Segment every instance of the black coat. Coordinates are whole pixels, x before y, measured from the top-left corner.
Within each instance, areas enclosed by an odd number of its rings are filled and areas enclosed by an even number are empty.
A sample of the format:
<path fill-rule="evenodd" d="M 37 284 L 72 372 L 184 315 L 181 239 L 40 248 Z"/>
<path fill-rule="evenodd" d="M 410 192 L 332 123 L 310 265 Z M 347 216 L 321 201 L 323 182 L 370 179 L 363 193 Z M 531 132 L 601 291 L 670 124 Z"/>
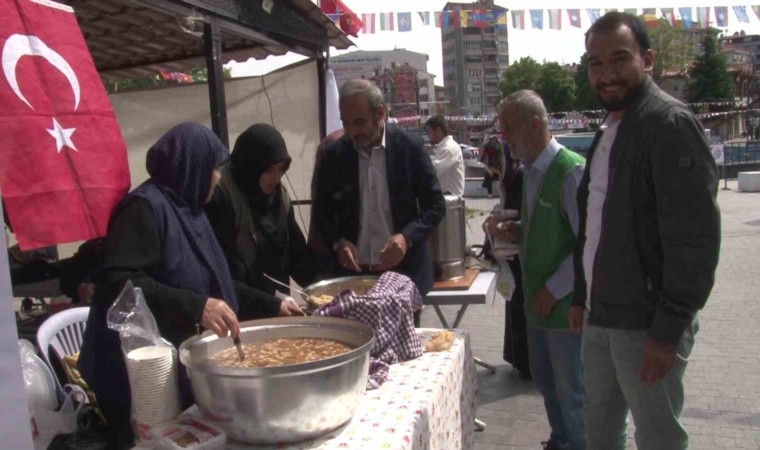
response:
<path fill-rule="evenodd" d="M 394 233 L 402 233 L 411 244 L 404 259 L 395 270 L 410 277 L 424 297 L 433 287 L 433 270 L 431 254 L 426 240 L 445 215 L 445 203 L 431 159 L 425 152 L 421 141 L 392 125 L 386 125 L 386 164 Z M 320 164 L 316 190 L 317 196 L 314 215 L 318 231 L 331 251 L 335 243 L 342 238 L 356 244 L 358 239 L 360 220 L 359 160 L 357 151 L 348 137 L 344 137 L 325 148 L 323 158 Z"/>
<path fill-rule="evenodd" d="M 219 187 L 215 192 L 210 203 L 206 204 L 206 212 L 215 234 L 226 257 L 239 298 L 241 318 L 276 317 L 279 311 L 281 301 L 274 296 L 276 290 L 283 292 L 287 290 L 264 277 L 263 272 L 288 285 L 291 275 L 299 285 L 304 287 L 316 281 L 317 268 L 313 254 L 307 246 L 303 233 L 296 221 L 293 206 L 289 206 L 287 212 L 287 254 L 261 257 L 262 247 L 258 244 L 268 237 L 257 230 L 250 230 L 241 233 L 236 224 L 236 212 L 228 195 Z M 276 260 L 280 260 L 279 264 L 272 264 Z M 256 233 L 257 237 L 253 238 L 252 233 Z"/>

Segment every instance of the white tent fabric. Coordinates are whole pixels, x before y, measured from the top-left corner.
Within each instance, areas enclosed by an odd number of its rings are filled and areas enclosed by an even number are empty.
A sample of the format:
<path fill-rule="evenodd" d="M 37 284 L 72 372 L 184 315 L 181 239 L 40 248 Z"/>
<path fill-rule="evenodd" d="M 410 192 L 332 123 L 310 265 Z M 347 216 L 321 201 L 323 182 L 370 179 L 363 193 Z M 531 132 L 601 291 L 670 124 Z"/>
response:
<path fill-rule="evenodd" d="M 326 90 L 326 135 L 343 128 L 340 118 L 339 105 L 339 88 L 332 69 L 328 69 L 326 76 L 325 88 Z"/>
<path fill-rule="evenodd" d="M 319 125 L 319 105 L 316 61 L 306 61 L 263 76 L 241 78 L 225 81 L 225 89 L 230 145 L 234 146 L 235 139 L 250 125 L 261 122 L 272 124 L 282 133 L 293 161 L 288 174 L 292 189 L 284 179 L 292 198 L 310 199 L 310 184 L 314 163 L 314 155 L 320 140 Z M 150 146 L 165 132 L 175 125 L 187 121 L 199 122 L 211 127 L 207 84 L 197 84 L 145 91 L 132 92 L 111 95 L 111 100 L 127 145 L 133 189 L 148 178 L 145 166 L 145 155 Z"/>

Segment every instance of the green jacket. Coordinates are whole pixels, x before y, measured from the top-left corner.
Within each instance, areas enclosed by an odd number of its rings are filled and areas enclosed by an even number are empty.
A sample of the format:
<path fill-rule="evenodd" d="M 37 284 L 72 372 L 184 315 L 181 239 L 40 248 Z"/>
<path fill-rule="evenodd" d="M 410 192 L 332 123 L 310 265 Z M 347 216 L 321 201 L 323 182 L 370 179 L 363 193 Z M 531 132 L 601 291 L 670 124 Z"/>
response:
<path fill-rule="evenodd" d="M 526 318 L 532 325 L 543 328 L 568 329 L 568 314 L 572 296 L 572 292 L 560 299 L 548 317 L 543 319 L 533 312 L 534 297 L 537 291 L 545 285 L 566 258 L 572 254 L 575 244 L 576 238 L 571 225 L 563 211 L 562 192 L 565 180 L 574 168 L 585 163 L 585 159 L 581 156 L 563 147 L 554 158 L 543 179 L 536 198 L 532 214 L 523 214 L 521 229 L 520 252 L 523 269 L 523 291 L 525 299 Z M 527 200 L 527 187 L 523 187 L 523 212 L 529 211 Z M 526 176 L 523 183 L 528 182 Z"/>

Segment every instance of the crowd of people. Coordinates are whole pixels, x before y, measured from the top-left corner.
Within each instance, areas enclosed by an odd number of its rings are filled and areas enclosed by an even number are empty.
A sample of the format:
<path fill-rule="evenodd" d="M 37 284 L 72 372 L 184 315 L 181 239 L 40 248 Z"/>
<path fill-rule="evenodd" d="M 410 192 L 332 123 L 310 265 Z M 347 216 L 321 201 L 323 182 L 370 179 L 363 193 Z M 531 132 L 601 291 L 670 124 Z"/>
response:
<path fill-rule="evenodd" d="M 684 397 L 682 380 L 698 326 L 697 315 L 712 289 L 720 242 L 720 214 L 716 203 L 717 173 L 703 129 L 689 109 L 660 90 L 650 77 L 654 56 L 646 29 L 639 19 L 626 13 L 608 12 L 586 32 L 589 82 L 608 112 L 586 158 L 560 145 L 550 132 L 547 109 L 538 93 L 526 90 L 511 93 L 497 106 L 502 141 L 488 141 L 483 148 L 487 193 L 493 181 L 500 182 L 501 200 L 482 226 L 488 235 L 519 245 L 519 255 L 507 262 L 515 281 L 507 306 L 504 357 L 525 379 L 533 379 L 543 398 L 552 435 L 542 443 L 545 449 L 623 449 L 629 410 L 636 424 L 636 441 L 640 449 L 686 449 L 689 438 L 679 420 Z M 272 280 L 288 285 L 292 277 L 302 287 L 329 276 L 394 271 L 409 276 L 424 298 L 433 286 L 433 262 L 426 240 L 445 215 L 445 194 L 464 195 L 465 173 L 462 152 L 441 115 L 425 122 L 434 154 L 426 154 L 422 141 L 389 123 L 382 93 L 372 81 L 352 80 L 340 87 L 339 106 L 343 129 L 325 138 L 318 151 L 312 183 L 313 213 L 307 241 L 295 218 L 293 204 L 281 181 L 292 163 L 286 143 L 276 127 L 255 123 L 237 138 L 231 153 L 207 127 L 189 122 L 170 129 L 148 150 L 146 164 L 150 178 L 125 197 L 113 213 L 108 230 L 85 274 L 72 278 L 86 283 L 81 295 L 92 302 L 79 363 L 81 373 L 95 394 L 110 427 L 114 448 L 128 448 L 132 442 L 129 384 L 118 336 L 106 323 L 106 312 L 129 280 L 142 291 L 163 338 L 177 346 L 203 328 L 222 336 L 237 336 L 242 320 L 305 314 L 290 293 Z M 180 389 L 184 408 L 194 402 L 187 377 L 180 369 Z"/>
<path fill-rule="evenodd" d="M 308 243 L 295 219 L 294 208 L 281 181 L 292 162 L 284 139 L 277 129 L 267 124 L 253 124 L 237 138 L 231 154 L 213 132 L 200 124 L 186 123 L 172 128 L 148 150 L 146 164 L 150 178 L 124 198 L 113 213 L 100 253 L 101 266 L 94 281 L 90 312 L 78 367 L 94 394 L 110 427 L 114 448 L 129 448 L 134 438 L 130 422 L 131 402 L 128 377 L 116 332 L 107 327 L 107 311 L 129 280 L 141 290 L 164 338 L 176 347 L 203 328 L 221 337 L 238 335 L 241 320 L 305 314 L 290 293 L 272 280 L 288 285 L 291 278 L 304 287 L 323 277 L 357 273 L 376 274 L 391 270 L 410 276 L 423 297 L 433 285 L 432 259 L 426 241 L 445 213 L 444 199 L 432 159 L 424 150 L 422 142 L 387 122 L 385 105 L 380 90 L 370 82 L 359 80 L 345 83 L 340 92 L 340 110 L 345 130 L 322 143 L 314 176 L 312 232 Z M 183 408 L 194 402 L 187 376 L 180 367 L 180 391 Z M 461 170 L 460 190 L 464 182 Z"/>

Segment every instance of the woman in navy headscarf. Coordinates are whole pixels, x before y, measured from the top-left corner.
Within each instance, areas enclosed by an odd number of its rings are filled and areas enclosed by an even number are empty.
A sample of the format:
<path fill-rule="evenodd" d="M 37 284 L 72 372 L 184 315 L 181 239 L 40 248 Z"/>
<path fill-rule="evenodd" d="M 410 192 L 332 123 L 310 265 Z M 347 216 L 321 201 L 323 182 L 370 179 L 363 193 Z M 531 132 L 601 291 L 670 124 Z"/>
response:
<path fill-rule="evenodd" d="M 204 204 L 209 201 L 220 178 L 219 168 L 228 158 L 228 150 L 210 130 L 200 124 L 186 123 L 173 128 L 158 140 L 148 152 L 146 165 L 150 178 L 127 196 L 113 213 L 103 248 L 104 265 L 88 321 L 79 363 L 82 374 L 94 392 L 111 429 L 115 447 L 128 446 L 131 442 L 129 384 L 118 335 L 106 326 L 106 312 L 128 280 L 141 289 L 163 337 L 177 347 L 196 332 L 198 325 L 211 330 L 221 337 L 239 333 L 237 297 L 226 261 L 203 209 Z M 192 397 L 184 370 L 180 370 L 180 387 L 184 408 L 192 404 Z"/>

